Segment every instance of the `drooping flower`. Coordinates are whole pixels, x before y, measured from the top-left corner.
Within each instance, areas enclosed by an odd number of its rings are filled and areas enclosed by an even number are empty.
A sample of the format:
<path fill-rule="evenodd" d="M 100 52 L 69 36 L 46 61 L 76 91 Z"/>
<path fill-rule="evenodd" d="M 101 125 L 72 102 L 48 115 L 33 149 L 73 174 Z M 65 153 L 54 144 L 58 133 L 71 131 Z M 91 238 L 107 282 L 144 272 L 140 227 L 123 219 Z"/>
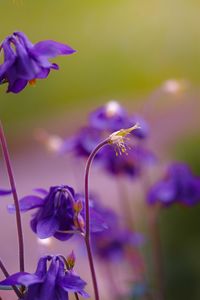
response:
<path fill-rule="evenodd" d="M 147 200 L 149 204 L 155 204 L 160 202 L 163 206 L 167 206 L 176 203 L 181 203 L 189 206 L 194 205 L 200 202 L 200 177 L 193 175 L 193 174 L 190 168 L 187 164 L 177 162 L 172 164 L 168 167 L 167 171 L 163 179 L 154 184 L 150 189 L 148 195 Z"/>
<path fill-rule="evenodd" d="M 59 55 L 69 55 L 75 52 L 70 46 L 56 42 L 51 40 L 41 41 L 33 45 L 28 39 L 24 33 L 20 32 L 15 32 L 9 36 L 1 43 L 0 47 L 0 51 L 3 50 L 4 54 L 4 63 L 0 67 L 0 84 L 8 83 L 8 87 L 7 92 L 18 93 L 25 88 L 28 83 L 34 84 L 37 79 L 43 79 L 47 77 L 51 69 L 59 70 L 58 65 L 50 62 L 49 59 L 55 57 Z"/>
<path fill-rule="evenodd" d="M 73 271 L 67 269 L 63 257 L 59 256 L 52 256 L 48 255 L 48 256 L 41 257 L 38 263 L 36 271 L 34 274 L 23 272 L 16 273 L 10 276 L 4 280 L 0 282 L 0 287 L 1 285 L 5 286 L 22 285 L 26 287 L 26 289 L 21 299 L 28 300 L 42 300 L 46 299 L 51 300 L 69 300 L 69 293 L 78 293 L 85 298 L 90 297 L 84 290 L 86 282 L 82 280 L 79 276 L 75 275 Z M 48 266 L 49 261 L 50 265 Z"/>
<path fill-rule="evenodd" d="M 39 189 L 38 191 L 43 194 L 43 197 L 39 196 L 32 195 L 22 198 L 19 202 L 20 210 L 23 212 L 36 208 L 38 209 L 33 216 L 30 224 L 33 231 L 37 234 L 40 239 L 44 239 L 53 236 L 60 240 L 67 240 L 73 235 L 74 231 L 84 232 L 84 205 L 81 203 L 84 202 L 84 198 L 80 194 L 75 194 L 74 190 L 70 187 L 65 185 L 59 186 L 54 186 L 49 189 L 49 191 Z M 100 215 L 92 207 L 90 208 L 91 216 L 91 231 L 95 232 L 103 230 L 105 226 Z M 13 204 L 8 206 L 9 212 L 13 212 L 15 208 Z"/>

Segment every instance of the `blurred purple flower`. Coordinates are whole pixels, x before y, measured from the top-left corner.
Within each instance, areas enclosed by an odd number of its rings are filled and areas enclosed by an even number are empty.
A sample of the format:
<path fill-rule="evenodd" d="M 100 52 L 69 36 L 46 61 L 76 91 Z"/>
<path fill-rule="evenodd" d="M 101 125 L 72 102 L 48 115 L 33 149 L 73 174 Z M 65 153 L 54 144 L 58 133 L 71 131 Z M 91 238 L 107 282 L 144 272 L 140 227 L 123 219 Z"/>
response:
<path fill-rule="evenodd" d="M 149 204 L 155 204 L 159 202 L 163 205 L 167 206 L 174 203 L 181 203 L 185 205 L 190 206 L 194 205 L 200 202 L 200 177 L 193 175 L 191 170 L 187 164 L 181 163 L 172 163 L 169 167 L 164 178 L 152 186 L 149 191 L 148 195 L 147 200 Z"/>
<path fill-rule="evenodd" d="M 10 276 L 4 280 L 0 282 L 0 286 L 24 285 L 27 289 L 25 293 L 21 299 L 28 300 L 42 300 L 46 299 L 51 300 L 68 300 L 69 298 L 68 292 L 76 293 L 75 292 L 86 298 L 90 296 L 84 291 L 86 283 L 80 277 L 76 275 L 71 271 L 66 270 L 66 267 L 63 258 L 59 256 L 48 256 L 41 257 L 37 266 L 36 273 L 32 274 L 26 272 L 22 272 L 16 273 Z M 50 261 L 50 264 L 48 268 L 48 261 Z"/>
<path fill-rule="evenodd" d="M 0 189 L 0 196 L 8 195 L 12 193 L 12 191 L 10 190 Z"/>
<path fill-rule="evenodd" d="M 140 139 L 144 139 L 144 138 L 148 137 L 149 133 L 149 126 L 147 122 L 140 116 L 139 115 L 135 115 L 131 117 L 129 117 L 129 125 L 128 127 L 136 125 L 134 124 L 139 124 L 140 126 L 140 128 L 135 129 L 131 134 L 136 137 Z"/>
<path fill-rule="evenodd" d="M 98 207 L 97 210 L 103 215 L 104 221 L 107 226 L 107 230 L 106 230 L 92 234 L 92 243 L 95 254 L 104 260 L 117 260 L 121 259 L 125 255 L 126 247 L 136 247 L 140 246 L 144 244 L 144 237 L 142 234 L 134 232 L 120 226 L 120 221 L 118 215 L 112 210 L 104 207 L 97 202 L 95 202 Z"/>
<path fill-rule="evenodd" d="M 116 101 L 111 101 L 106 104 L 105 105 L 98 108 L 93 112 L 90 114 L 89 118 L 89 122 L 90 126 L 91 126 L 98 129 L 102 131 L 106 131 L 111 132 L 119 130 L 123 128 L 128 128 L 133 126 L 138 123 L 138 125 L 139 123 L 141 128 L 136 129 L 133 134 L 138 138 L 142 139 L 147 137 L 149 133 L 149 127 L 146 121 L 140 116 L 139 115 L 129 116 L 127 111 Z"/>
<path fill-rule="evenodd" d="M 105 130 L 111 132 L 119 130 L 119 129 L 129 127 L 128 124 L 128 115 L 124 108 L 117 102 L 115 101 L 110 101 L 108 103 L 92 112 L 89 117 L 89 123 L 91 126 L 101 130 Z"/>
<path fill-rule="evenodd" d="M 34 84 L 36 79 L 42 79 L 47 77 L 51 69 L 59 70 L 59 65 L 49 62 L 49 58 L 53 58 L 59 55 L 70 55 L 76 51 L 67 45 L 56 42 L 51 40 L 41 41 L 35 44 L 35 45 L 30 42 L 24 33 L 20 32 L 15 32 L 9 36 L 4 40 L 0 46 L 0 51 L 3 50 L 4 52 L 4 63 L 0 67 L 0 84 L 8 82 L 8 87 L 7 92 L 18 93 L 26 87 L 27 83 Z"/>
<path fill-rule="evenodd" d="M 82 127 L 84 128 L 80 129 L 78 133 L 71 138 L 66 139 L 63 144 L 60 150 L 61 153 L 66 153 L 73 152 L 76 156 L 85 157 L 87 158 L 95 147 L 96 147 L 101 140 L 101 131 L 98 129 L 91 127 Z"/>
<path fill-rule="evenodd" d="M 20 211 L 25 212 L 34 208 L 38 208 L 31 221 L 31 227 L 33 231 L 37 234 L 39 238 L 44 239 L 53 236 L 60 240 L 68 240 L 74 233 L 70 231 L 84 231 L 84 197 L 74 192 L 73 188 L 64 185 L 62 186 L 55 186 L 50 188 L 49 192 L 42 189 L 38 189 L 37 191 L 43 194 L 44 197 L 37 196 L 33 195 L 27 196 L 23 198 L 19 201 Z M 105 225 L 100 215 L 91 206 L 90 210 L 91 214 L 91 231 L 94 232 L 104 230 Z M 14 212 L 16 207 L 12 204 L 7 207 L 10 213 Z"/>
<path fill-rule="evenodd" d="M 127 151 L 127 155 L 118 155 L 117 157 L 113 151 L 112 147 L 106 147 L 102 150 L 101 155 L 101 163 L 104 169 L 109 173 L 116 176 L 117 175 L 124 175 L 128 176 L 132 178 L 140 175 L 143 169 L 143 167 L 155 163 L 156 159 L 154 154 L 148 150 L 140 146 L 133 146 L 128 150 Z"/>

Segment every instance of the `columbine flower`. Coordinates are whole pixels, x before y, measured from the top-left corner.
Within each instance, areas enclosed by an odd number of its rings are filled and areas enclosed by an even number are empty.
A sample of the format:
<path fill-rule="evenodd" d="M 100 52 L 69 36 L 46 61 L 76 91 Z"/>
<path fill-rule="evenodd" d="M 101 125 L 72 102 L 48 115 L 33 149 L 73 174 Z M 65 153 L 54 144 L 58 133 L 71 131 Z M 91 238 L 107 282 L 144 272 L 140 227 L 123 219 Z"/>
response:
<path fill-rule="evenodd" d="M 200 177 L 194 176 L 190 168 L 186 164 L 180 163 L 173 163 L 168 169 L 164 178 L 151 187 L 149 191 L 147 200 L 149 204 L 153 204 L 160 203 L 165 206 L 175 203 L 181 203 L 187 205 L 194 205 L 200 202 Z"/>
<path fill-rule="evenodd" d="M 44 299 L 53 300 L 69 300 L 69 292 L 73 293 L 77 293 L 86 298 L 90 296 L 84 291 L 86 283 L 78 276 L 73 273 L 73 271 L 67 270 L 64 260 L 61 256 L 45 256 L 40 258 L 36 271 L 34 274 L 23 272 L 16 273 L 10 276 L 3 281 L 0 282 L 0 285 L 6 286 L 21 285 L 26 287 L 25 293 L 21 299 L 28 300 L 46 300 Z M 50 264 L 48 268 L 48 261 Z"/>
<path fill-rule="evenodd" d="M 37 234 L 40 239 L 44 239 L 53 236 L 60 240 L 68 240 L 73 234 L 76 231 L 84 232 L 84 205 L 81 205 L 81 202 L 84 202 L 84 198 L 80 194 L 75 194 L 74 190 L 70 187 L 65 185 L 61 186 L 55 186 L 50 188 L 49 191 L 39 189 L 38 191 L 43 194 L 43 197 L 39 196 L 32 195 L 22 198 L 19 202 L 20 210 L 23 212 L 36 208 L 38 209 L 34 215 L 31 221 L 31 227 L 33 231 Z M 92 207 L 90 208 L 91 214 L 91 231 L 94 232 L 104 230 L 104 223 L 100 215 Z M 14 205 L 9 205 L 8 208 L 9 212 L 15 211 Z"/>
<path fill-rule="evenodd" d="M 33 45 L 28 39 L 24 33 L 20 32 L 15 32 L 4 40 L 0 46 L 0 51 L 3 50 L 4 54 L 4 63 L 0 67 L 0 84 L 8 82 L 8 87 L 7 92 L 17 93 L 24 89 L 29 81 L 31 85 L 35 83 L 36 79 L 42 79 L 47 77 L 51 69 L 59 70 L 59 65 L 49 62 L 49 58 L 53 58 L 59 55 L 69 55 L 75 52 L 72 48 L 67 45 L 56 42 L 51 40 L 41 41 Z"/>
<path fill-rule="evenodd" d="M 125 129 L 121 129 L 115 132 L 110 135 L 108 140 L 109 142 L 109 144 L 114 145 L 115 151 L 116 151 L 116 155 L 120 154 L 120 155 L 127 152 L 127 147 L 126 142 L 128 139 L 127 135 L 128 136 L 133 130 L 140 128 L 140 126 L 139 124 L 135 124 L 135 125 L 129 128 Z"/>

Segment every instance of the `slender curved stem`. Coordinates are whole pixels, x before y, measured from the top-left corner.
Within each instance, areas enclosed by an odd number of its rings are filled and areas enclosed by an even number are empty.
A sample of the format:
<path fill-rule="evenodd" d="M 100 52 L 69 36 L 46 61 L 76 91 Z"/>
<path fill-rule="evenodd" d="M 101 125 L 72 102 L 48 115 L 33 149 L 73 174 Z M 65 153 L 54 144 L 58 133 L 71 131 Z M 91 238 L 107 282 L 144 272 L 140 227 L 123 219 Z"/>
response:
<path fill-rule="evenodd" d="M 1 269 L 3 273 L 6 278 L 9 277 L 9 274 L 6 268 L 0 258 L 0 269 Z M 22 296 L 21 292 L 19 290 L 16 286 L 12 286 L 13 289 L 18 297 L 21 298 Z"/>
<path fill-rule="evenodd" d="M 85 237 L 88 238 L 89 238 L 90 234 L 90 223 L 89 206 L 89 173 L 91 164 L 95 156 L 99 150 L 109 143 L 109 139 L 107 139 L 98 144 L 97 146 L 91 153 L 88 159 L 86 164 L 85 175 L 85 218 L 86 222 L 85 231 Z"/>
<path fill-rule="evenodd" d="M 97 146 L 91 153 L 88 159 L 86 164 L 85 175 L 85 223 L 86 221 L 85 230 L 85 236 L 84 238 L 87 251 L 88 259 L 91 273 L 94 291 L 95 296 L 95 300 L 100 300 L 99 295 L 97 282 L 92 253 L 90 242 L 90 221 L 89 202 L 89 173 L 92 162 L 95 156 L 99 150 L 109 143 L 109 139 L 107 139 L 98 144 Z"/>
<path fill-rule="evenodd" d="M 161 241 L 159 229 L 158 219 L 159 207 L 157 208 L 158 207 L 154 208 L 152 212 L 150 207 L 149 212 L 149 228 L 151 236 L 152 249 L 154 268 L 155 277 L 156 289 L 156 295 L 157 299 L 162 300 L 166 299 L 165 298 L 164 287 L 164 276 L 163 263 Z"/>
<path fill-rule="evenodd" d="M 4 133 L 3 127 L 1 121 L 0 122 L 0 139 L 2 147 L 4 159 L 6 164 L 7 171 L 13 195 L 14 203 L 16 211 L 16 219 L 18 236 L 19 252 L 19 259 L 20 271 L 23 272 L 24 270 L 24 251 L 23 234 L 22 230 L 21 217 L 20 213 L 18 197 L 13 173 L 9 154 L 6 139 Z"/>

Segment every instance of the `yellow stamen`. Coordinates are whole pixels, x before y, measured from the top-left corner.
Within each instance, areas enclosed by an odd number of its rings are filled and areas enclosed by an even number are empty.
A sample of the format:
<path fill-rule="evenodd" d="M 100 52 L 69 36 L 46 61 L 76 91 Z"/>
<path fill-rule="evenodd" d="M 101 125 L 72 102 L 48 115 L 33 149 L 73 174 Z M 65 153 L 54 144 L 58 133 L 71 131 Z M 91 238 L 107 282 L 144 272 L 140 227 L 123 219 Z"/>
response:
<path fill-rule="evenodd" d="M 127 154 L 127 146 L 125 145 L 125 141 L 128 140 L 127 135 L 128 135 L 134 130 L 140 128 L 140 126 L 139 124 L 135 124 L 135 125 L 131 127 L 126 129 L 122 129 L 113 133 L 109 136 L 109 142 L 110 144 L 115 146 L 115 150 L 117 157 L 119 153 L 121 155 L 125 153 Z"/>

